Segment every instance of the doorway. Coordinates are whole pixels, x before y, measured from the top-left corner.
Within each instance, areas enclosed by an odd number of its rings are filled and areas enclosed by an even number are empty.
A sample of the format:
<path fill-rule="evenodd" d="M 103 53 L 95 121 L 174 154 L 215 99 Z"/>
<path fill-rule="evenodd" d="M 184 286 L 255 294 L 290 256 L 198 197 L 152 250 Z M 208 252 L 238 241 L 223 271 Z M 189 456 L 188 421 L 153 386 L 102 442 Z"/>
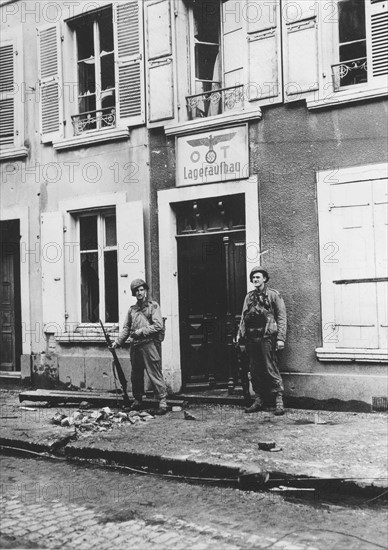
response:
<path fill-rule="evenodd" d="M 0 371 L 20 371 L 20 358 L 22 351 L 21 306 L 20 275 L 20 225 L 19 220 L 0 221 L 1 249 L 0 276 Z"/>
<path fill-rule="evenodd" d="M 246 292 L 246 247 L 244 197 L 239 194 L 232 197 L 221 197 L 199 201 L 191 201 L 177 206 L 177 230 L 179 306 L 182 381 L 185 389 L 204 387 L 233 387 L 237 382 L 237 368 L 233 340 L 237 332 L 243 302 Z"/>

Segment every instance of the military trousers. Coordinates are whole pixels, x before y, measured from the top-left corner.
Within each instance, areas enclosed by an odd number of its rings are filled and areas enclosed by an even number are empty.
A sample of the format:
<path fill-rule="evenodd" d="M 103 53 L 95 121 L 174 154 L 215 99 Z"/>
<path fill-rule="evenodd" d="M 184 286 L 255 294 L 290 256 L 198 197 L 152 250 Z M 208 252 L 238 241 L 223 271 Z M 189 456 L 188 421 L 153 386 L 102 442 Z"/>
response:
<path fill-rule="evenodd" d="M 263 338 L 256 342 L 247 342 L 246 346 L 248 355 L 250 368 L 252 387 L 257 397 L 265 398 L 265 397 L 275 393 L 282 393 L 284 390 L 283 382 L 279 371 L 277 358 L 276 345 L 276 339 L 272 338 Z"/>
<path fill-rule="evenodd" d="M 162 371 L 160 350 L 160 346 L 153 341 L 137 345 L 131 345 L 130 349 L 131 371 L 131 376 L 132 392 L 135 399 L 141 402 L 144 391 L 144 370 L 146 371 L 151 383 L 153 389 L 159 400 L 165 399 L 167 395 L 167 391 L 165 382 Z"/>

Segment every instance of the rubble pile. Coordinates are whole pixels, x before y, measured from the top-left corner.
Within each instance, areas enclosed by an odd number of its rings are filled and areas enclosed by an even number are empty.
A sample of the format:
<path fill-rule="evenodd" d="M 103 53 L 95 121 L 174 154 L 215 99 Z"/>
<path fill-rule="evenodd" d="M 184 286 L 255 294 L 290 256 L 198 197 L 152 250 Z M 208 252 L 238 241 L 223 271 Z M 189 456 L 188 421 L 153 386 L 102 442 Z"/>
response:
<path fill-rule="evenodd" d="M 55 413 L 51 420 L 52 423 L 64 427 L 69 427 L 73 426 L 82 432 L 91 431 L 96 431 L 101 432 L 111 430 L 115 427 L 121 426 L 125 422 L 132 424 L 139 422 L 147 422 L 155 417 L 146 411 L 139 411 L 121 412 L 123 411 L 114 412 L 108 407 L 92 411 L 78 410 L 74 411 L 71 415 L 67 415 L 60 412 Z"/>

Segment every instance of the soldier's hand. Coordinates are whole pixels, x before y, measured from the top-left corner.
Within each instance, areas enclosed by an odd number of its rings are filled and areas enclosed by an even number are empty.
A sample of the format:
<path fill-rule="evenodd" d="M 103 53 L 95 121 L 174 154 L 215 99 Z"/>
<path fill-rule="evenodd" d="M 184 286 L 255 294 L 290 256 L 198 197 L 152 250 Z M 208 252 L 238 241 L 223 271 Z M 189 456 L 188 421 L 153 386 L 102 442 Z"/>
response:
<path fill-rule="evenodd" d="M 116 349 L 118 346 L 117 342 L 113 342 L 110 347 L 113 349 Z"/>
<path fill-rule="evenodd" d="M 285 345 L 283 341 L 279 340 L 277 340 L 276 349 L 279 351 L 284 349 Z"/>

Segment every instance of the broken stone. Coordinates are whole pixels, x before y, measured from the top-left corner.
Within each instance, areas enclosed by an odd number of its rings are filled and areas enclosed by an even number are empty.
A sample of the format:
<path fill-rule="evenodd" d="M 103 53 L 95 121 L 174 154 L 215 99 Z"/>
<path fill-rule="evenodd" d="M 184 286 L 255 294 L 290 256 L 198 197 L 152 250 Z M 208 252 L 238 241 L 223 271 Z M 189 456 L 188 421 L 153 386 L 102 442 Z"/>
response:
<path fill-rule="evenodd" d="M 268 451 L 276 447 L 276 442 L 272 441 L 262 441 L 257 443 L 260 450 L 264 450 Z"/>
<path fill-rule="evenodd" d="M 105 413 L 102 411 L 93 411 L 92 415 L 91 413 L 91 418 L 97 422 L 102 419 L 105 418 Z"/>
<path fill-rule="evenodd" d="M 58 412 L 52 417 L 51 421 L 53 424 L 60 425 L 62 420 L 66 417 L 66 415 L 62 413 Z"/>
<path fill-rule="evenodd" d="M 109 415 L 113 414 L 110 408 L 109 407 L 105 407 L 101 409 L 105 414 L 109 416 Z"/>
<path fill-rule="evenodd" d="M 197 417 L 196 417 L 192 414 L 187 411 L 184 411 L 184 416 L 185 420 L 198 420 Z"/>
<path fill-rule="evenodd" d="M 178 406 L 173 406 L 172 408 L 172 412 L 177 412 L 182 411 L 182 407 Z"/>
<path fill-rule="evenodd" d="M 68 426 L 70 425 L 69 420 L 69 419 L 70 418 L 66 417 L 61 420 L 60 425 L 64 427 L 64 426 Z"/>
<path fill-rule="evenodd" d="M 128 415 L 126 413 L 122 412 L 118 412 L 117 415 L 117 417 L 121 418 L 123 420 L 128 420 Z"/>
<path fill-rule="evenodd" d="M 140 420 L 141 419 L 137 416 L 130 416 L 129 415 L 128 420 L 131 424 L 134 424 Z"/>
<path fill-rule="evenodd" d="M 82 401 L 79 405 L 79 409 L 89 409 L 91 406 L 89 402 L 87 401 Z"/>

